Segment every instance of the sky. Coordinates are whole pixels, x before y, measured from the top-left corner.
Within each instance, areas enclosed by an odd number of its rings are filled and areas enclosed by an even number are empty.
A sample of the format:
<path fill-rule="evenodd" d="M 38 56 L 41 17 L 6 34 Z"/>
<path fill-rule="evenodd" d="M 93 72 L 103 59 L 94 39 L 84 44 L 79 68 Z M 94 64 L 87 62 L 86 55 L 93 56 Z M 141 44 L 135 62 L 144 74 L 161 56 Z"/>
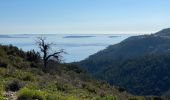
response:
<path fill-rule="evenodd" d="M 57 34 L 55 33 L 62 34 L 116 34 L 133 33 L 137 34 L 146 33 L 150 33 L 158 31 L 164 28 L 170 27 L 170 0 L 0 0 L 0 34 L 43 34 Z"/>

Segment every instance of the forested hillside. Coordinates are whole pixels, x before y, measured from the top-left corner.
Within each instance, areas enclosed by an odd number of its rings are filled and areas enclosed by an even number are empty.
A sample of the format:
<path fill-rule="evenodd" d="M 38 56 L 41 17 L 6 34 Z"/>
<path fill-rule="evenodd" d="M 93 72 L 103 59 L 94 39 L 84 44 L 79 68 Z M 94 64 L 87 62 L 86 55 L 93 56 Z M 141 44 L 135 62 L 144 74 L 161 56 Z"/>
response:
<path fill-rule="evenodd" d="M 147 35 L 133 36 L 115 45 L 112 45 L 101 51 L 80 62 L 76 63 L 79 65 L 83 68 L 85 69 L 96 77 L 100 79 L 103 79 L 107 81 L 112 84 L 123 87 L 128 91 L 135 94 L 142 95 L 162 95 L 170 89 L 170 56 L 170 39 L 169 37 L 170 33 L 170 29 L 164 29 L 155 34 Z"/>

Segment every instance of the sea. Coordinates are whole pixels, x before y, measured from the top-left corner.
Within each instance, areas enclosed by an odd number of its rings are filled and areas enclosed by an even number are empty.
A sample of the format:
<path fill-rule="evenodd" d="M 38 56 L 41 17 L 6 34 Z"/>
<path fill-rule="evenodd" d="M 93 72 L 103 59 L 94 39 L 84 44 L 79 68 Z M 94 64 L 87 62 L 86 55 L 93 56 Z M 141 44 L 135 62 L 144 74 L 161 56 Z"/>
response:
<path fill-rule="evenodd" d="M 83 60 L 87 58 L 91 55 L 100 51 L 106 48 L 110 45 L 113 45 L 118 43 L 131 36 L 134 36 L 131 34 L 1 34 L 0 37 L 0 44 L 4 45 L 8 45 L 11 44 L 25 51 L 28 51 L 33 49 L 37 51 L 39 51 L 39 49 L 37 45 L 36 44 L 37 39 L 40 37 L 46 38 L 46 42 L 54 44 L 51 49 L 50 51 L 51 53 L 58 50 L 63 49 L 66 53 L 67 54 L 62 54 L 62 60 L 67 63 L 71 62 L 75 62 Z"/>

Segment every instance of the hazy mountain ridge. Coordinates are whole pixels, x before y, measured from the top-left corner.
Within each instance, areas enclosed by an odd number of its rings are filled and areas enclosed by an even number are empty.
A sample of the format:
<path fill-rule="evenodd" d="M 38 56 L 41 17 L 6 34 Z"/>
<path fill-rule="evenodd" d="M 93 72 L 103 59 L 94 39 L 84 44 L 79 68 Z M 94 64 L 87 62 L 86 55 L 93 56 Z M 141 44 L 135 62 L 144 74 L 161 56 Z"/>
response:
<path fill-rule="evenodd" d="M 170 36 L 170 28 L 165 28 L 167 29 L 164 29 L 156 33 L 155 35 L 162 36 Z"/>

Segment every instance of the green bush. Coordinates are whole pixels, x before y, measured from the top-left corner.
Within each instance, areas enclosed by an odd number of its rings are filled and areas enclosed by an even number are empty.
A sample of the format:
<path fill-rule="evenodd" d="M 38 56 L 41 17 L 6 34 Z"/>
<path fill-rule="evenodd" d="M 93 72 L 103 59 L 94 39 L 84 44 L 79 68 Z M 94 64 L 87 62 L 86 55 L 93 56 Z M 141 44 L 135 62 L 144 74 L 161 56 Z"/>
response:
<path fill-rule="evenodd" d="M 106 99 L 104 100 L 117 100 L 117 97 L 110 95 L 109 95 L 105 97 Z"/>
<path fill-rule="evenodd" d="M 2 96 L 3 90 L 1 83 L 0 86 L 0 96 Z"/>
<path fill-rule="evenodd" d="M 140 96 L 131 96 L 133 97 L 129 97 L 128 100 L 144 100 L 144 98 Z"/>
<path fill-rule="evenodd" d="M 39 62 L 41 58 L 40 53 L 33 50 L 26 52 L 26 60 L 33 62 L 37 62 L 35 63 Z"/>
<path fill-rule="evenodd" d="M 55 94 L 50 94 L 45 98 L 48 100 L 60 100 L 63 99 L 59 96 Z"/>
<path fill-rule="evenodd" d="M 5 99 L 1 96 L 0 95 L 0 100 L 4 100 Z"/>
<path fill-rule="evenodd" d="M 40 65 L 38 63 L 32 62 L 31 61 L 30 67 L 33 68 L 39 68 Z"/>
<path fill-rule="evenodd" d="M 24 51 L 21 51 L 23 50 L 16 48 L 18 47 L 11 45 L 7 45 L 9 46 L 4 46 L 4 50 L 6 51 L 7 55 L 11 55 L 16 56 L 25 57 Z"/>
<path fill-rule="evenodd" d="M 24 81 L 35 81 L 36 80 L 34 75 L 32 73 L 28 72 L 24 72 L 20 70 L 14 70 L 16 71 L 10 73 L 14 73 L 12 75 L 12 77 L 17 78 Z"/>
<path fill-rule="evenodd" d="M 45 98 L 45 94 L 43 92 L 36 90 L 31 90 L 27 88 L 25 88 L 21 89 L 18 93 L 18 97 L 17 100 L 47 100 Z"/>
<path fill-rule="evenodd" d="M 96 100 L 118 100 L 117 97 L 110 95 L 106 95 L 108 96 L 100 97 L 96 98 Z"/>
<path fill-rule="evenodd" d="M 56 83 L 55 83 L 57 90 L 62 91 L 68 91 L 70 89 L 69 85 L 61 82 L 62 83 L 58 82 Z"/>
<path fill-rule="evenodd" d="M 5 77 L 9 77 L 13 76 L 14 73 L 16 69 L 14 67 L 10 66 L 7 67 L 9 68 L 2 68 L 4 69 L 1 68 L 2 73 L 1 71 L 2 74 L 0 75 L 3 75 Z"/>
<path fill-rule="evenodd" d="M 5 90 L 8 91 L 14 91 L 14 92 L 19 90 L 23 85 L 22 84 L 19 80 L 15 79 L 14 80 L 7 82 L 7 84 L 5 86 Z"/>
<path fill-rule="evenodd" d="M 84 83 L 83 85 L 82 83 L 82 88 L 86 89 L 90 92 L 92 93 L 96 93 L 96 87 L 90 84 L 86 83 Z"/>
<path fill-rule="evenodd" d="M 0 68 L 0 75 L 2 76 L 6 75 L 6 68 Z M 1 77 L 1 79 L 2 79 L 2 78 Z"/>
<path fill-rule="evenodd" d="M 22 76 L 22 80 L 27 81 L 35 81 L 35 79 L 34 75 L 33 75 L 30 73 L 24 73 L 26 74 Z"/>
<path fill-rule="evenodd" d="M 2 94 L 2 88 L 0 86 L 0 100 L 4 100 Z"/>

